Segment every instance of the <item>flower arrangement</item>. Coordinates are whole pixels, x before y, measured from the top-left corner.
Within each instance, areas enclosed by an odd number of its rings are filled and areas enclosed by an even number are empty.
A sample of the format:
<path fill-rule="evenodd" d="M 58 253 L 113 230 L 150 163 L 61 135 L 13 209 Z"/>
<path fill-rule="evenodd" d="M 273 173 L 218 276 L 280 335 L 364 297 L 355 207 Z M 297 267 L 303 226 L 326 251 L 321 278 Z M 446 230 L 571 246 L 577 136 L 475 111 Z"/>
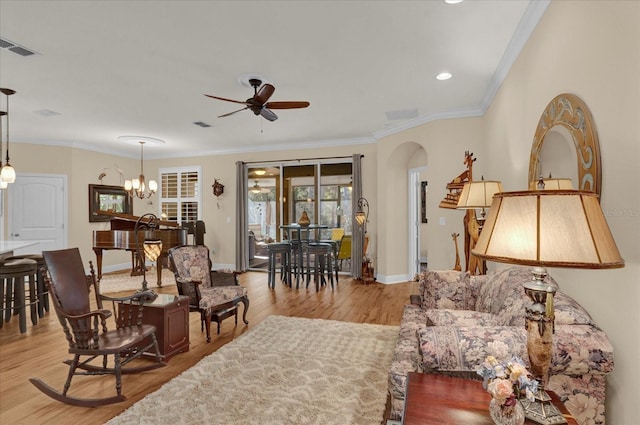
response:
<path fill-rule="evenodd" d="M 483 377 L 483 388 L 489 392 L 499 405 L 506 406 L 514 406 L 519 398 L 524 395 L 528 400 L 533 401 L 538 388 L 538 381 L 531 378 L 530 374 L 519 357 L 513 357 L 507 361 L 498 361 L 494 356 L 488 356 L 476 372 Z"/>

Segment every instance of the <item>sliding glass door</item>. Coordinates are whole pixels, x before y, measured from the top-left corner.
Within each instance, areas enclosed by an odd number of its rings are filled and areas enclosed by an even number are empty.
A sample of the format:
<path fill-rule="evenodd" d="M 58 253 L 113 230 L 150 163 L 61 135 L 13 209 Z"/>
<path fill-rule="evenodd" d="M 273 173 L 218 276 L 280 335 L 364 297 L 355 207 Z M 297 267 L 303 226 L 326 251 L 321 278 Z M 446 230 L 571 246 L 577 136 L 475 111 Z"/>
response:
<path fill-rule="evenodd" d="M 352 227 L 351 218 L 352 200 L 352 166 L 350 158 L 330 159 L 272 163 L 249 164 L 248 169 L 247 213 L 249 234 L 248 247 L 249 269 L 267 269 L 267 243 L 282 241 L 287 234 L 279 227 L 283 224 L 297 223 L 302 213 L 306 212 L 311 222 L 326 225 L 328 228 L 320 233 L 320 239 L 330 239 L 336 228 L 342 228 L 344 234 L 350 234 Z"/>

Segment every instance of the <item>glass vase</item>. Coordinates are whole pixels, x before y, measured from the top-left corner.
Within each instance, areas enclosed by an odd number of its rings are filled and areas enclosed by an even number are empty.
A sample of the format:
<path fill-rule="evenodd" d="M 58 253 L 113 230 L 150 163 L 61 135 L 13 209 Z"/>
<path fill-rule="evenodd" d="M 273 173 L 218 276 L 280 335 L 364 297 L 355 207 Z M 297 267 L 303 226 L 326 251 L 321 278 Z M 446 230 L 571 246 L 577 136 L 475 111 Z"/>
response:
<path fill-rule="evenodd" d="M 519 402 L 511 406 L 500 405 L 495 399 L 491 399 L 489 410 L 490 416 L 496 425 L 520 425 L 524 424 L 525 418 L 524 410 Z"/>

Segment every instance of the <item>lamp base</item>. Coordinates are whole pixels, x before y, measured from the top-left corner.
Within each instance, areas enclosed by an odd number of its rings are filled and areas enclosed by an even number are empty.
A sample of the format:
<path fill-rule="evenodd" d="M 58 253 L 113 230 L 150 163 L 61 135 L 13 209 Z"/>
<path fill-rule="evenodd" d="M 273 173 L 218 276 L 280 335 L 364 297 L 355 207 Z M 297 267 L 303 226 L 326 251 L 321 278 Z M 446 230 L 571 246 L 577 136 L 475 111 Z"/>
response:
<path fill-rule="evenodd" d="M 524 410 L 526 418 L 539 424 L 546 425 L 553 425 L 566 424 L 567 422 L 558 408 L 551 403 L 551 398 L 547 392 L 543 389 L 539 389 L 535 396 L 535 401 L 531 402 L 525 399 L 520 400 Z"/>

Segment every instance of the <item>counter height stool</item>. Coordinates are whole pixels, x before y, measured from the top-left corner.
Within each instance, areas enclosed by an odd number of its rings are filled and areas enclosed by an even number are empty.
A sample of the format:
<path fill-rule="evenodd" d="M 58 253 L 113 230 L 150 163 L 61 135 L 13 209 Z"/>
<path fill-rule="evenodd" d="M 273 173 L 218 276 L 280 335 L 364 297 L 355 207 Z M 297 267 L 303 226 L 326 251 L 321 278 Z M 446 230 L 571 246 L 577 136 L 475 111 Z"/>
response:
<path fill-rule="evenodd" d="M 281 281 L 290 286 L 291 286 L 291 267 L 290 263 L 291 255 L 291 245 L 287 242 L 275 242 L 267 245 L 268 251 L 268 287 L 275 289 L 275 273 L 278 266 L 278 260 L 280 260 L 280 271 Z"/>
<path fill-rule="evenodd" d="M 321 240 L 317 242 L 331 245 L 332 249 L 333 268 L 334 270 L 336 283 L 338 283 L 339 269 L 338 257 L 339 249 L 339 242 L 341 241 L 332 239 L 330 240 Z"/>
<path fill-rule="evenodd" d="M 36 278 L 38 302 L 38 315 L 40 318 L 44 317 L 44 313 L 49 311 L 49 294 L 44 279 L 44 275 L 46 272 L 46 264 L 42 255 L 43 254 L 25 254 L 21 255 L 13 255 L 4 260 L 9 261 L 27 259 L 37 261 L 37 269 Z"/>
<path fill-rule="evenodd" d="M 333 289 L 334 286 L 332 264 L 332 257 L 333 249 L 331 244 L 321 243 L 310 243 L 307 247 L 306 256 L 307 254 L 307 288 L 311 279 L 311 275 L 313 272 L 316 291 L 326 284 L 324 273 L 327 272 L 327 277 L 330 281 Z"/>
<path fill-rule="evenodd" d="M 19 325 L 21 334 L 26 332 L 26 307 L 28 304 L 31 308 L 31 320 L 33 325 L 37 325 L 37 313 L 36 306 L 38 302 L 36 291 L 36 286 L 34 277 L 37 273 L 37 261 L 28 259 L 21 259 L 10 261 L 4 260 L 0 265 L 0 290 L 5 293 L 3 301 L 0 305 L 0 313 L 4 313 L 4 321 L 8 322 L 14 313 L 19 315 Z M 29 281 L 30 301 L 26 304 L 24 282 L 27 277 Z M 0 327 L 2 327 L 3 321 L 0 317 Z"/>

